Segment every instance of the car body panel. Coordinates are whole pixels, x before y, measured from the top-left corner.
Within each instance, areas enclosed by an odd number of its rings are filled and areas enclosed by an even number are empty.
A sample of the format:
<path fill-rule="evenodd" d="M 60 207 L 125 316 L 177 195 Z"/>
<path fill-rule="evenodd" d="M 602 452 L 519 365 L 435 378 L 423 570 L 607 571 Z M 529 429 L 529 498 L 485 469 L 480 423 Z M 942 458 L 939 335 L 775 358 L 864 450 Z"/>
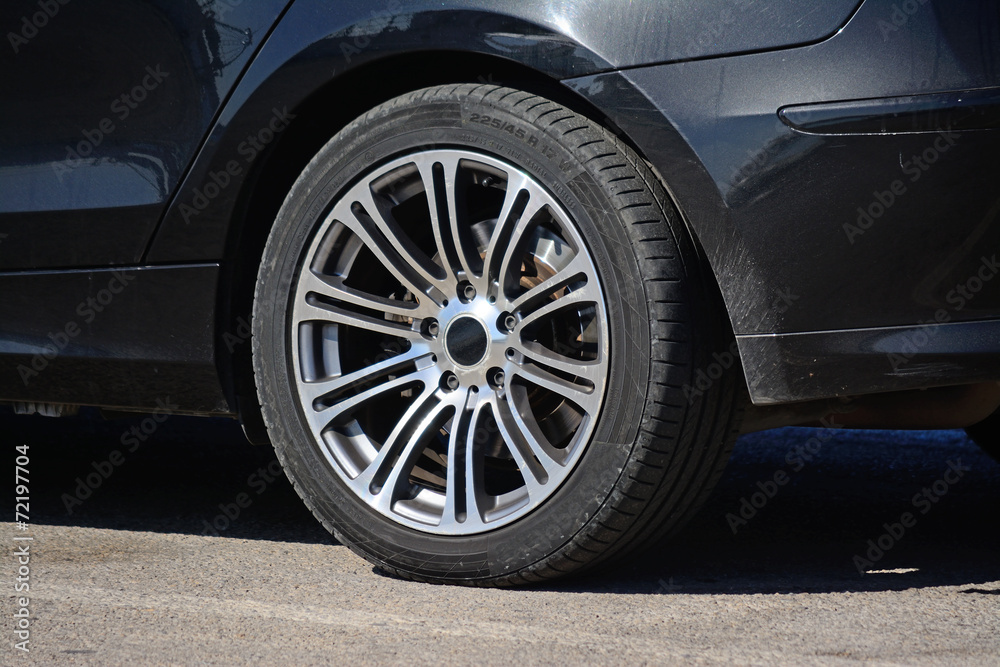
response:
<path fill-rule="evenodd" d="M 992 185 L 1000 181 L 1000 166 L 994 158 L 1000 148 L 1000 132 L 987 129 L 948 131 L 943 125 L 921 132 L 821 136 L 797 132 L 783 123 L 776 112 L 786 105 L 913 95 L 914 90 L 962 91 L 1000 87 L 1000 52 L 992 47 L 1000 37 L 1000 13 L 981 16 L 977 22 L 979 40 L 949 41 L 949 21 L 964 3 L 939 4 L 911 18 L 910 34 L 885 42 L 877 64 L 870 59 L 871 43 L 884 44 L 877 17 L 891 10 L 891 2 L 868 2 L 841 33 L 821 44 L 792 50 L 631 70 L 621 76 L 649 99 L 681 135 L 708 176 L 688 189 L 682 174 L 664 174 L 682 210 L 697 210 L 688 218 L 720 281 L 736 334 L 784 333 L 918 324 L 931 319 L 939 308 L 950 310 L 955 320 L 1000 318 L 1000 281 L 988 285 L 972 299 L 960 299 L 954 288 L 976 274 L 1000 246 L 1000 225 L 995 224 L 1000 194 Z M 660 152 L 654 138 L 648 156 L 659 168 L 668 169 L 672 155 Z M 935 154 L 934 163 L 916 166 L 923 153 Z M 581 92 L 594 84 L 578 81 Z M 857 209 L 873 217 L 869 224 Z"/>
<path fill-rule="evenodd" d="M 0 276 L 0 395 L 10 400 L 139 409 L 157 407 L 157 400 L 170 403 L 174 412 L 207 413 L 232 412 L 221 388 L 215 362 L 215 317 L 218 264 L 90 270 L 22 272 Z"/>
<path fill-rule="evenodd" d="M 601 0 L 568 4 L 552 0 L 536 3 L 488 0 L 437 2 L 399 0 L 373 9 L 369 3 L 357 0 L 333 5 L 315 0 L 299 0 L 293 4 L 232 97 L 167 216 L 147 256 L 147 261 L 215 260 L 221 258 L 230 221 L 238 202 L 238 189 L 259 152 L 254 141 L 287 108 L 292 108 L 331 79 L 395 54 L 435 50 L 478 54 L 514 61 L 556 80 L 646 63 L 779 47 L 822 39 L 838 29 L 857 7 L 857 0 L 803 4 L 786 0 L 764 3 L 745 0 L 732 9 L 722 0 L 696 4 L 664 0 L 654 3 L 623 3 Z M 214 197 L 204 195 L 213 174 L 226 173 L 238 170 L 233 182 Z M 662 39 L 636 40 L 630 30 L 640 23 L 650 34 L 663 35 Z"/>
<path fill-rule="evenodd" d="M 372 11 L 368 2 L 344 2 L 336 8 L 316 0 L 300 0 L 293 5 L 231 97 L 169 210 L 145 259 L 151 262 L 220 259 L 224 254 L 233 216 L 239 204 L 243 183 L 252 181 L 260 157 L 277 137 L 269 131 L 283 125 L 287 110 L 292 110 L 337 75 L 344 75 L 371 62 L 413 50 L 430 50 L 428 44 L 458 53 L 463 50 L 516 60 L 556 78 L 609 69 L 610 64 L 565 36 L 543 29 L 528 21 L 471 9 L 436 10 L 439 3 L 405 3 L 414 12 L 395 15 L 385 11 Z M 213 174 L 229 173 L 232 179 L 216 192 L 211 186 Z"/>
<path fill-rule="evenodd" d="M 0 99 L 0 228 L 10 246 L 0 254 L 0 270 L 92 266 L 134 265 L 138 263 L 166 206 L 230 90 L 288 0 L 265 0 L 242 3 L 199 3 L 194 0 L 131 0 L 124 2 L 59 3 L 5 2 L 0 23 L 11 28 L 0 52 L 0 79 L 6 92 Z M 38 226 L 45 243 L 32 243 Z"/>
<path fill-rule="evenodd" d="M 546 18 L 548 23 L 601 55 L 617 69 L 653 64 L 777 49 L 817 42 L 829 37 L 842 27 L 860 4 L 860 0 L 829 0 L 825 2 L 802 2 L 798 0 L 700 0 L 696 2 L 681 2 L 674 0 L 656 0 L 644 2 L 602 2 L 566 3 L 559 0 L 550 0 L 532 4 L 537 8 L 536 14 Z M 637 29 L 640 25 L 641 35 L 656 36 L 650 39 L 638 39 Z"/>
<path fill-rule="evenodd" d="M 745 335 L 737 337 L 740 354 L 745 369 L 748 389 L 755 404 L 768 405 L 828 398 L 839 396 L 845 397 L 931 387 L 996 381 L 1000 374 L 1000 320 L 956 322 L 945 320 L 914 326 L 869 328 L 786 334 Z"/>
<path fill-rule="evenodd" d="M 894 3 L 869 0 L 838 35 L 820 44 L 776 52 L 648 67 L 568 81 L 640 145 L 660 172 L 707 255 L 727 304 L 753 399 L 759 403 L 784 402 L 995 378 L 1000 374 L 996 353 L 1000 339 L 1000 284 L 996 252 L 1000 244 L 1000 204 L 997 125 L 1000 60 L 1000 14 L 977 3 L 932 3 L 907 19 L 905 35 L 889 29 Z M 778 113 L 790 106 L 798 123 L 823 123 L 825 128 L 790 127 Z M 871 59 L 872 44 L 879 46 L 879 60 Z"/>

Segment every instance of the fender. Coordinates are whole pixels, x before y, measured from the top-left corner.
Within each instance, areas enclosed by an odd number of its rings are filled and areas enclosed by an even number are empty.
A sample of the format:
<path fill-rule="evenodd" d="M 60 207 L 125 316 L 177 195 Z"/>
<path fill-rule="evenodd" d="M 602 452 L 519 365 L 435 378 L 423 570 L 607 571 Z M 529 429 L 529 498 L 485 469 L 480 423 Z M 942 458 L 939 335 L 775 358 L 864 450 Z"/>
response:
<path fill-rule="evenodd" d="M 170 206 L 143 258 L 147 262 L 221 260 L 242 189 L 269 133 L 264 130 L 287 109 L 289 114 L 311 94 L 374 61 L 397 55 L 433 50 L 486 56 L 519 65 L 555 81 L 644 64 L 765 50 L 816 42 L 836 32 L 859 6 L 859 0 L 828 0 L 804 9 L 793 0 L 758 3 L 717 0 L 695 3 L 661 0 L 653 13 L 646 3 L 622 3 L 611 0 L 589 0 L 567 8 L 556 0 L 532 3 L 473 0 L 440 2 L 393 0 L 377 5 L 359 1 L 331 4 L 313 0 L 297 0 L 287 11 L 232 94 Z M 665 37 L 638 48 L 629 31 L 635 24 Z"/>
<path fill-rule="evenodd" d="M 295 3 L 272 34 L 227 103 L 172 202 L 144 259 L 151 263 L 216 260 L 223 258 L 226 240 L 246 183 L 257 166 L 258 158 L 281 139 L 268 131 L 277 118 L 292 116 L 310 95 L 380 60 L 416 51 L 454 53 L 459 60 L 471 53 L 522 64 L 554 80 L 612 68 L 608 61 L 564 36 L 524 20 L 476 10 L 422 11 L 395 14 L 391 0 L 386 11 L 372 10 L 367 3 L 348 3 L 334 10 L 325 3 L 309 0 Z"/>

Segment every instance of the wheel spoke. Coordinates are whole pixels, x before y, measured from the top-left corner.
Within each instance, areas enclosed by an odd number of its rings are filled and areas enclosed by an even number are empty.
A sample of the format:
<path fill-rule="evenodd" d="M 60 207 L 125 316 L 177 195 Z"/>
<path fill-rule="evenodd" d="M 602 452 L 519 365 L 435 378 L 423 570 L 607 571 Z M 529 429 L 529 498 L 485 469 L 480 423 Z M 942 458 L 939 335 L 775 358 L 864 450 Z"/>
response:
<path fill-rule="evenodd" d="M 453 426 L 449 437 L 447 465 L 448 471 L 445 506 L 442 515 L 442 523 L 451 522 L 460 522 L 466 530 L 483 526 L 482 496 L 483 480 L 481 458 L 477 454 L 475 447 L 476 428 L 480 421 L 488 402 L 478 400 L 478 393 L 469 391 L 465 408 L 457 411 L 453 421 Z M 475 401 L 474 407 L 470 411 L 468 403 Z M 464 510 L 460 517 L 459 506 Z"/>
<path fill-rule="evenodd" d="M 426 317 L 437 311 L 429 307 L 425 299 L 423 304 L 405 302 L 370 294 L 344 285 L 344 279 L 338 276 L 331 276 L 319 275 L 310 270 L 303 273 L 300 282 L 301 289 L 315 294 L 386 314 L 404 317 Z"/>
<path fill-rule="evenodd" d="M 317 400 L 331 394 L 342 393 L 354 388 L 366 385 L 376 385 L 380 380 L 393 373 L 417 362 L 417 371 L 421 370 L 420 360 L 426 360 L 431 354 L 424 349 L 415 346 L 409 350 L 374 365 L 367 366 L 349 374 L 314 382 L 304 382 L 300 384 L 300 395 L 307 406 L 313 406 Z"/>
<path fill-rule="evenodd" d="M 449 232 L 453 243 L 462 269 L 469 281 L 479 274 L 475 269 L 479 262 L 478 252 L 464 246 L 461 225 L 467 225 L 468 221 L 461 218 L 466 217 L 459 212 L 459 192 L 458 185 L 461 162 L 460 157 L 443 161 L 448 216 Z"/>
<path fill-rule="evenodd" d="M 409 435 L 415 418 L 428 408 L 428 404 L 432 401 L 437 388 L 429 384 L 424 386 L 421 392 L 404 413 L 378 452 L 375 458 L 352 483 L 355 487 L 369 494 L 376 494 L 370 488 L 375 480 L 381 475 L 383 482 L 388 472 L 387 467 L 400 453 L 400 443 L 402 434 Z M 409 444 L 408 438 L 403 444 Z"/>
<path fill-rule="evenodd" d="M 375 497 L 375 508 L 390 513 L 402 482 L 409 479 L 409 475 L 427 440 L 435 435 L 444 411 L 454 407 L 454 399 L 441 400 L 440 392 L 434 389 L 421 394 L 393 430 L 374 461 L 358 480 L 364 478 Z"/>
<path fill-rule="evenodd" d="M 518 312 L 524 310 L 529 310 L 539 303 L 547 299 L 552 295 L 569 285 L 579 281 L 582 277 L 586 277 L 588 284 L 591 279 L 588 273 L 588 262 L 578 253 L 568 265 L 554 275 L 535 286 L 514 300 L 510 307 L 511 312 Z"/>
<path fill-rule="evenodd" d="M 566 380 L 554 374 L 535 364 L 528 363 L 514 366 L 512 373 L 530 383 L 557 394 L 571 401 L 588 414 L 594 414 L 600 401 L 600 394 L 592 387 L 586 387 Z"/>
<path fill-rule="evenodd" d="M 457 258 L 458 250 L 452 240 L 449 207 L 447 191 L 447 183 L 443 177 L 439 178 L 435 171 L 435 166 L 438 162 L 432 159 L 418 161 L 417 165 L 426 196 L 432 230 L 440 261 L 451 279 L 455 268 L 454 263 Z"/>
<path fill-rule="evenodd" d="M 355 189 L 335 207 L 328 218 L 328 222 L 340 222 L 360 237 L 368 248 L 388 271 L 419 299 L 428 298 L 440 304 L 444 297 L 432 282 L 427 280 L 426 272 L 404 254 L 397 250 L 395 246 L 383 233 L 377 224 L 381 217 L 366 187 Z M 353 210 L 353 202 L 367 199 L 375 212 L 366 216 L 358 217 Z M 349 196 L 358 194 L 362 196 Z"/>
<path fill-rule="evenodd" d="M 488 283 L 495 280 L 499 282 L 502 275 L 501 266 L 507 249 L 514 240 L 513 235 L 516 226 L 524 217 L 525 210 L 521 207 L 527 205 L 531 198 L 530 181 L 526 175 L 511 172 L 508 176 L 504 201 L 498 218 L 498 222 L 492 233 L 485 255 L 483 276 Z"/>
<path fill-rule="evenodd" d="M 314 321 L 327 321 L 347 326 L 354 327 L 394 337 L 403 338 L 415 341 L 424 340 L 419 331 L 415 328 L 416 322 L 412 326 L 345 310 L 336 306 L 319 302 L 312 304 L 304 301 L 295 305 L 294 318 L 295 322 Z"/>
<path fill-rule="evenodd" d="M 564 465 L 568 451 L 555 449 L 540 428 L 531 410 L 527 393 L 524 387 L 514 386 L 507 391 L 507 401 L 510 408 L 510 415 L 516 423 L 521 434 L 526 435 L 525 440 L 530 446 L 532 452 L 542 464 L 550 478 L 555 476 L 556 470 L 555 466 L 560 466 Z"/>
<path fill-rule="evenodd" d="M 392 217 L 386 206 L 377 201 L 369 187 L 358 187 L 357 201 L 365 210 L 378 231 L 389 243 L 393 249 L 406 264 L 407 268 L 418 276 L 426 285 L 435 287 L 443 292 L 449 285 L 445 271 L 424 254 L 401 228 Z"/>
<path fill-rule="evenodd" d="M 561 310 L 568 307 L 595 304 L 597 303 L 597 296 L 592 294 L 588 284 L 582 288 L 571 292 L 566 295 L 552 301 L 546 303 L 523 318 L 519 324 L 519 328 L 522 329 L 535 322 L 544 319 Z"/>
<path fill-rule="evenodd" d="M 436 387 L 437 374 L 432 367 L 428 369 L 420 369 L 416 372 L 397 377 L 372 387 L 353 396 L 324 409 L 314 412 L 316 420 L 326 425 L 350 415 L 367 402 L 378 398 L 385 394 L 395 391 L 399 391 L 411 384 L 419 383 L 423 385 L 422 393 L 432 392 Z"/>
<path fill-rule="evenodd" d="M 577 360 L 555 352 L 536 342 L 521 342 L 514 346 L 528 360 L 584 380 L 595 385 L 606 370 L 606 364 L 600 360 Z"/>
<path fill-rule="evenodd" d="M 530 429 L 523 426 L 525 422 L 519 415 L 515 417 L 510 401 L 503 398 L 495 398 L 493 404 L 495 417 L 502 436 L 507 444 L 510 452 L 520 469 L 528 490 L 529 496 L 535 496 L 552 478 L 556 477 L 556 469 L 559 465 L 550 454 L 551 448 L 543 445 L 544 438 L 537 429 Z"/>
<path fill-rule="evenodd" d="M 450 279 L 459 272 L 464 273 L 467 280 L 475 276 L 469 254 L 462 241 L 460 226 L 464 221 L 460 220 L 457 197 L 457 182 L 460 165 L 460 158 L 453 156 L 436 156 L 435 159 L 419 160 L 418 167 L 425 190 L 435 242 L 441 262 L 447 268 Z"/>
<path fill-rule="evenodd" d="M 509 278 L 513 284 L 519 282 L 511 274 L 512 269 L 519 269 L 522 258 L 516 254 L 524 250 L 522 242 L 526 234 L 532 226 L 532 221 L 539 212 L 547 206 L 547 199 L 533 193 L 524 210 L 514 225 L 510 235 L 510 239 L 502 251 L 497 253 L 501 256 L 498 276 L 501 294 L 505 294 L 505 286 Z"/>

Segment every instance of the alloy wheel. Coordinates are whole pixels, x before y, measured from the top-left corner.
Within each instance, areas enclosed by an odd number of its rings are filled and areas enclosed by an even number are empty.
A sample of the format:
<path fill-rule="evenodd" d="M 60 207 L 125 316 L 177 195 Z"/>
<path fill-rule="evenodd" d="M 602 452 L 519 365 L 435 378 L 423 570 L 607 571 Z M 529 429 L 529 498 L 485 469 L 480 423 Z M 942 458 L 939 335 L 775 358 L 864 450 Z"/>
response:
<path fill-rule="evenodd" d="M 288 328 L 300 408 L 327 463 L 351 492 L 385 517 L 421 532 L 445 535 L 477 534 L 509 523 L 536 509 L 566 480 L 587 445 L 601 409 L 608 372 L 609 344 L 606 309 L 598 273 L 581 235 L 570 216 L 538 181 L 506 161 L 465 149 L 435 149 L 414 153 L 375 168 L 332 204 L 307 251 L 298 274 Z"/>

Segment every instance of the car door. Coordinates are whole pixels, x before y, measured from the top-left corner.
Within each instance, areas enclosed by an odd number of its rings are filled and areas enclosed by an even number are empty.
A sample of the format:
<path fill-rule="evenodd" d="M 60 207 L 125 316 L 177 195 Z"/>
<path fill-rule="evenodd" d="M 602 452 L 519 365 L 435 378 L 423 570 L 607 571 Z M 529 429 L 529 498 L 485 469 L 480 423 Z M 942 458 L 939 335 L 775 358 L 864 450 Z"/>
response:
<path fill-rule="evenodd" d="M 0 270 L 114 266 L 138 263 L 166 205 L 200 145 L 226 95 L 286 4 L 285 0 L 128 0 L 124 1 L 16 0 L 0 8 L 4 42 L 0 47 L 0 217 Z"/>

